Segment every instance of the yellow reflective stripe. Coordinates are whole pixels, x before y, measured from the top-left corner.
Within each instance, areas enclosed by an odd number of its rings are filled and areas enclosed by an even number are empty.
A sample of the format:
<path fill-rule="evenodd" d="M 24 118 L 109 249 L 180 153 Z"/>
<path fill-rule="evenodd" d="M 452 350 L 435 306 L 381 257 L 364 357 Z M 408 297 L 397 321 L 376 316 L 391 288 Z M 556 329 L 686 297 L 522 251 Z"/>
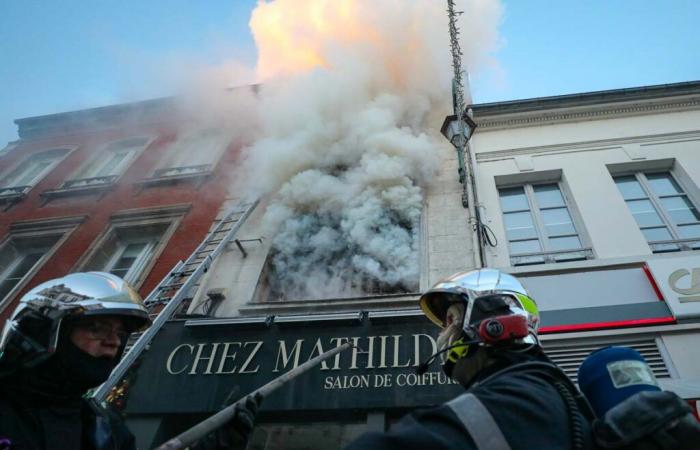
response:
<path fill-rule="evenodd" d="M 524 309 L 531 314 L 539 316 L 538 308 L 534 300 L 522 294 L 516 294 L 516 296 L 521 303 Z"/>

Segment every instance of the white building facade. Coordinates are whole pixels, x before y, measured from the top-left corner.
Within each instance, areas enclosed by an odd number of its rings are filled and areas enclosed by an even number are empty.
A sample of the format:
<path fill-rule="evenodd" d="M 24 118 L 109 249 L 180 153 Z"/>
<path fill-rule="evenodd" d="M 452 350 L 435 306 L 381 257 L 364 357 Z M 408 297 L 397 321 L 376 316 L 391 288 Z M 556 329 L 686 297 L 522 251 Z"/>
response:
<path fill-rule="evenodd" d="M 638 346 L 653 367 L 662 384 L 688 399 L 700 399 L 700 348 L 695 344 L 700 336 L 700 221 L 700 189 L 700 82 L 684 83 L 472 106 L 477 128 L 470 143 L 476 159 L 477 192 L 482 218 L 497 244 L 486 248 L 486 263 L 520 277 L 538 302 L 543 315 L 544 344 L 558 351 L 575 350 L 617 343 Z"/>

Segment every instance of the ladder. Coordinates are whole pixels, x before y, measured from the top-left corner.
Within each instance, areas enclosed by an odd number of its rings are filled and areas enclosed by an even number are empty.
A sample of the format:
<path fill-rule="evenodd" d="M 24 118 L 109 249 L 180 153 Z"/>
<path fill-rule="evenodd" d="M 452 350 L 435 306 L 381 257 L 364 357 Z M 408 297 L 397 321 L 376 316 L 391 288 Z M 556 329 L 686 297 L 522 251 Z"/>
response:
<path fill-rule="evenodd" d="M 190 292 L 199 282 L 203 274 L 207 271 L 214 260 L 225 248 L 248 218 L 257 205 L 259 201 L 255 200 L 251 202 L 242 202 L 229 210 L 186 261 L 179 261 L 151 292 L 143 302 L 150 312 L 159 306 L 164 305 L 161 311 L 155 315 L 152 325 L 141 334 L 114 369 L 107 381 L 94 391 L 92 398 L 99 403 L 104 402 L 107 396 L 125 375 L 134 362 L 148 347 L 150 343 L 157 333 L 179 308 L 183 300 L 188 297 Z"/>

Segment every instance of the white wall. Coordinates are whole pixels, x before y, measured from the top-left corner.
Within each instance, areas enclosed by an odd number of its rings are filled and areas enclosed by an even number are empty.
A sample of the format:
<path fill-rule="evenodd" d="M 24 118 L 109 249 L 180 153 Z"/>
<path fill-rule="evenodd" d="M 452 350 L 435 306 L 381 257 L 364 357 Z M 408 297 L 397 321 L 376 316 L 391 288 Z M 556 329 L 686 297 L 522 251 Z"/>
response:
<path fill-rule="evenodd" d="M 681 169 L 674 171 L 696 202 L 700 199 L 697 188 L 700 183 L 700 110 L 636 116 L 494 130 L 478 129 L 471 141 L 477 155 L 479 200 L 484 206 L 485 221 L 493 230 L 499 241 L 498 247 L 488 252 L 489 264 L 498 267 L 510 267 L 507 244 L 495 181 L 495 176 L 520 174 L 559 169 L 563 172 L 562 178 L 571 195 L 570 202 L 579 213 L 584 229 L 579 231 L 592 246 L 597 260 L 651 255 L 651 251 L 613 181 L 606 165 L 673 158 Z M 690 178 L 684 181 L 683 172 Z"/>

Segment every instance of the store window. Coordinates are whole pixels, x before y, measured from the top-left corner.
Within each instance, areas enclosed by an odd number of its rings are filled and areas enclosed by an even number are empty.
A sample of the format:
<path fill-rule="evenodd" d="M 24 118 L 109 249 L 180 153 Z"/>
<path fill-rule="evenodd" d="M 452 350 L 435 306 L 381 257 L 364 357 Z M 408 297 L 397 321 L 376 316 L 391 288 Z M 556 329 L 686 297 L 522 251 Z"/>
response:
<path fill-rule="evenodd" d="M 592 258 L 593 254 L 590 248 L 585 246 L 559 182 L 538 184 L 525 184 L 513 187 L 499 188 L 499 195 L 505 229 L 509 247 L 511 264 L 515 266 L 583 260 Z"/>
<path fill-rule="evenodd" d="M 229 142 L 228 138 L 217 129 L 205 129 L 181 134 L 166 150 L 166 157 L 154 173 L 154 178 L 189 176 L 205 174 L 210 172 L 218 161 Z"/>
<path fill-rule="evenodd" d="M 24 160 L 18 165 L 7 173 L 3 175 L 0 181 L 0 195 L 4 195 L 14 193 L 25 193 L 53 169 L 69 151 L 69 149 L 53 149 L 33 154 Z"/>
<path fill-rule="evenodd" d="M 245 450 L 340 450 L 350 443 L 367 430 L 366 422 L 349 423 L 329 422 L 307 422 L 296 424 L 262 424 L 256 426 Z"/>
<path fill-rule="evenodd" d="M 137 137 L 117 141 L 107 144 L 103 150 L 98 152 L 88 165 L 84 167 L 74 179 L 66 181 L 62 187 L 63 189 L 80 187 L 106 185 L 110 184 L 116 181 L 123 172 L 127 169 L 130 164 L 149 143 L 149 138 L 143 137 Z"/>
<path fill-rule="evenodd" d="M 637 224 L 647 240 L 652 252 L 658 253 L 700 249 L 700 216 L 696 207 L 680 184 L 668 170 L 660 172 L 638 172 L 634 174 L 615 176 L 614 180 Z"/>

